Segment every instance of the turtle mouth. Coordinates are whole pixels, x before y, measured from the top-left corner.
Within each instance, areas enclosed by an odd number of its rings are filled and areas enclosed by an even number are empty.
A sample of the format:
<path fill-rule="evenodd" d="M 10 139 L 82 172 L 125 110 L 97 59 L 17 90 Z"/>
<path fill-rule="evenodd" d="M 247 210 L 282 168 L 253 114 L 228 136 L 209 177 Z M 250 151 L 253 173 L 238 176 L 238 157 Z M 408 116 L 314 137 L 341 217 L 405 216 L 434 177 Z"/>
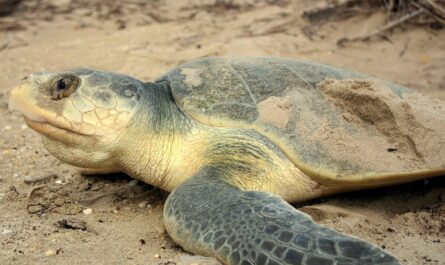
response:
<path fill-rule="evenodd" d="M 30 85 L 25 82 L 12 90 L 9 101 L 9 110 L 13 111 L 17 111 L 22 114 L 26 124 L 35 131 L 56 140 L 67 141 L 71 142 L 80 137 L 92 137 L 92 136 L 72 129 L 71 123 L 57 115 L 57 113 L 46 110 L 39 107 L 33 98 Z"/>
<path fill-rule="evenodd" d="M 28 126 L 29 127 L 39 133 L 49 137 L 52 138 L 61 140 L 62 139 L 73 139 L 80 136 L 85 137 L 91 137 L 91 135 L 87 135 L 70 129 L 57 126 L 50 122 L 46 121 L 42 122 L 43 121 L 36 121 L 31 119 L 24 115 L 23 116 L 25 122 Z"/>

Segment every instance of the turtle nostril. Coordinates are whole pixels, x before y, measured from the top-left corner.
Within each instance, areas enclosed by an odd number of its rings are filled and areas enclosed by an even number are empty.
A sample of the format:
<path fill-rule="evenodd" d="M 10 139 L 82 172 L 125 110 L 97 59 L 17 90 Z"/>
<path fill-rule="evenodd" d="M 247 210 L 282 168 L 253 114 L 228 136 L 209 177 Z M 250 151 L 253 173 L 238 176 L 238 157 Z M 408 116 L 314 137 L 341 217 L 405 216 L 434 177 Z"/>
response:
<path fill-rule="evenodd" d="M 28 79 L 28 76 L 26 76 L 22 78 L 21 81 L 24 81 Z"/>

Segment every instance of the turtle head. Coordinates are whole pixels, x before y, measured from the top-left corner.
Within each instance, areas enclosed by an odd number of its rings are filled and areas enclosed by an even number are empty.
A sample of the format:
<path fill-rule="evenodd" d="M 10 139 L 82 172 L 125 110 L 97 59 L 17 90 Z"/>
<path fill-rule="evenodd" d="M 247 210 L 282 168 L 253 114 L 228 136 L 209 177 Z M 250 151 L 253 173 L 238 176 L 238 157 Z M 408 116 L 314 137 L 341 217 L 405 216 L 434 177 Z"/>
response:
<path fill-rule="evenodd" d="M 133 78 L 123 75 L 87 69 L 76 69 L 71 71 L 61 72 L 45 72 L 33 74 L 25 78 L 16 88 L 12 90 L 9 104 L 10 109 L 17 110 L 23 114 L 25 121 L 29 127 L 42 134 L 44 145 L 51 154 L 63 161 L 76 166 L 94 168 L 103 168 L 115 166 L 115 160 L 113 156 L 113 152 L 123 131 L 128 127 L 131 120 L 141 104 L 140 101 L 143 83 Z"/>

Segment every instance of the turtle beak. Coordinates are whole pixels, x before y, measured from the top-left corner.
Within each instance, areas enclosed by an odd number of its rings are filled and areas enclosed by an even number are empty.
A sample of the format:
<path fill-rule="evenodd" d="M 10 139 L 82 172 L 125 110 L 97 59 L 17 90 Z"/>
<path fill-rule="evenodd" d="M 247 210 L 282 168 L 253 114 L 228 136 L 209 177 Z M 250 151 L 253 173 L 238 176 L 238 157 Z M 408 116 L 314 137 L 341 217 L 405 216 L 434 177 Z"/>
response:
<path fill-rule="evenodd" d="M 35 109 L 36 103 L 34 94 L 35 92 L 32 83 L 28 80 L 24 80 L 16 87 L 12 89 L 9 100 L 9 111 L 18 111 L 26 117 L 34 121 L 40 122 L 45 121 L 41 115 L 37 115 L 38 112 Z"/>

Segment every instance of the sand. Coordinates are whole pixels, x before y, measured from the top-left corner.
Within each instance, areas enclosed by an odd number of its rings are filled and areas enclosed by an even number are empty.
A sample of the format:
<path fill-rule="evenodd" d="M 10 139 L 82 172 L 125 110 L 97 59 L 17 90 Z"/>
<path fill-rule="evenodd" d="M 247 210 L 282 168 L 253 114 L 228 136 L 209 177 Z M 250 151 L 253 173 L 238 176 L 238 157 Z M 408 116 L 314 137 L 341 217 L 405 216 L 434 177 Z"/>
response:
<path fill-rule="evenodd" d="M 332 131 L 331 136 L 326 141 L 322 141 L 322 146 L 335 146 L 334 141 L 341 142 L 342 138 L 346 138 L 342 146 L 329 151 L 330 155 L 339 160 L 351 161 L 351 163 L 363 165 L 378 172 L 404 172 L 418 168 L 436 169 L 443 172 L 445 167 L 445 139 L 443 133 L 445 129 L 445 101 L 434 99 L 418 93 L 402 93 L 398 95 L 399 91 L 392 91 L 385 83 L 373 80 L 337 80 L 327 79 L 317 86 L 326 94 L 329 101 L 338 108 L 346 123 L 338 129 L 322 126 Z M 349 132 L 343 128 L 353 128 Z M 365 158 L 359 160 L 356 156 Z M 384 149 L 388 152 L 380 152 Z M 320 136 L 315 135 L 314 139 Z"/>
<path fill-rule="evenodd" d="M 31 12 L 0 18 L 0 213 L 0 264 L 189 264 L 195 261 L 168 237 L 162 223 L 162 209 L 167 194 L 142 183 L 134 184 L 126 175 L 98 176 L 83 176 L 74 168 L 57 161 L 45 151 L 37 134 L 26 127 L 19 114 L 7 111 L 8 92 L 21 78 L 35 71 L 64 69 L 80 66 L 93 67 L 128 74 L 143 80 L 152 80 L 176 65 L 193 58 L 214 55 L 238 55 L 277 56 L 311 60 L 335 65 L 366 73 L 411 87 L 434 98 L 445 99 L 445 31 L 417 25 L 407 24 L 391 32 L 386 39 L 374 38 L 367 42 L 347 43 L 344 48 L 336 45 L 338 39 L 370 32 L 384 22 L 384 13 L 377 13 L 367 16 L 354 16 L 346 20 L 314 25 L 304 21 L 299 14 L 316 1 L 223 1 L 201 0 L 141 2 L 133 1 L 125 6 L 106 1 L 101 5 L 94 1 L 53 0 L 49 1 L 27 1 Z M 397 186 L 334 196 L 294 205 L 321 223 L 372 242 L 386 249 L 408 265 L 445 264 L 445 179 L 437 178 Z M 346 119 L 359 123 L 367 119 L 362 112 L 345 106 Z M 415 157 L 412 148 L 403 140 L 393 142 L 395 146 Z M 380 128 L 393 138 L 394 124 L 388 123 Z M 48 179 L 29 184 L 25 180 L 46 175 Z M 418 153 L 422 153 L 423 139 L 415 139 Z M 443 159 L 443 153 L 439 153 L 436 159 Z"/>

